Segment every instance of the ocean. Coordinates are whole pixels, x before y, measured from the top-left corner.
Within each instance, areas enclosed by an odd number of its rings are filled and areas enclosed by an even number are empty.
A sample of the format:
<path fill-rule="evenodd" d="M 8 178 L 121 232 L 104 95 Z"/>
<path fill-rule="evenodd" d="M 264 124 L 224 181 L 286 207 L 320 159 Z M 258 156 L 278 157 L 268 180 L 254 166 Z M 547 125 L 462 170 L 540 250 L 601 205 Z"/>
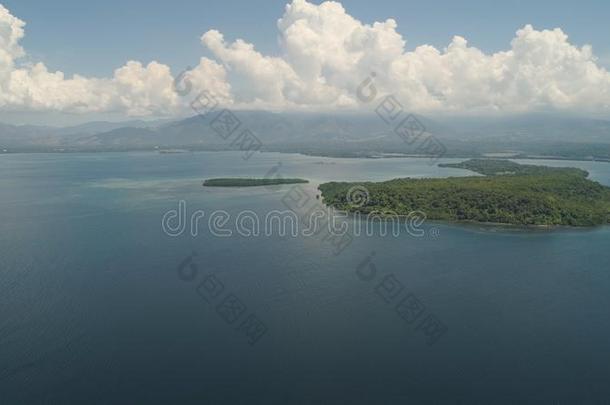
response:
<path fill-rule="evenodd" d="M 163 153 L 139 152 L 80 154 L 0 154 L 0 403 L 157 403 L 242 404 L 602 403 L 610 399 L 610 227 L 540 230 L 506 227 L 422 222 L 419 235 L 359 235 L 340 248 L 323 236 L 279 235 L 212 234 L 207 221 L 213 211 L 224 211 L 233 220 L 245 211 L 260 213 L 283 209 L 293 185 L 247 188 L 203 188 L 202 180 L 214 177 L 265 176 L 278 169 L 283 176 L 310 179 L 303 189 L 315 197 L 318 183 L 329 181 L 378 181 L 401 177 L 439 177 L 473 175 L 466 170 L 437 167 L 424 158 L 343 159 L 262 152 L 245 161 L 238 152 Z M 162 227 L 163 214 L 178 209 L 182 200 L 188 217 L 199 211 L 205 214 L 196 233 L 184 230 L 170 236 Z M 610 164 L 601 162 L 529 161 L 533 164 L 579 167 L 589 171 L 592 179 L 610 186 Z"/>

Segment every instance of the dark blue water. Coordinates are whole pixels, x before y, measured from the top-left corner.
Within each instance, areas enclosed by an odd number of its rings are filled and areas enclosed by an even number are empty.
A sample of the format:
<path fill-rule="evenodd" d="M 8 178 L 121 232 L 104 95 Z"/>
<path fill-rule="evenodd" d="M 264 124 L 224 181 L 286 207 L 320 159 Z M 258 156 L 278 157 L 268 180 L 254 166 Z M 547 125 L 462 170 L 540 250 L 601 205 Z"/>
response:
<path fill-rule="evenodd" d="M 465 170 L 432 168 L 425 159 L 355 160 L 272 154 L 256 155 L 246 163 L 238 153 L 156 154 L 155 153 L 0 155 L 0 403 L 228 403 L 261 404 L 550 403 L 605 403 L 610 397 L 610 229 L 534 231 L 473 226 L 463 227 L 424 223 L 424 236 L 358 237 L 338 255 L 330 243 L 314 237 L 216 237 L 203 230 L 197 235 L 168 236 L 161 230 L 161 216 L 184 199 L 190 212 L 197 210 L 256 211 L 280 209 L 289 186 L 245 189 L 205 189 L 200 186 L 203 178 L 226 176 L 263 176 L 280 161 L 283 175 L 311 178 L 308 190 L 314 193 L 317 182 L 329 180 L 380 180 L 392 178 L 467 175 Z M 540 162 L 587 168 L 594 179 L 610 186 L 610 165 L 602 163 Z M 447 330 L 433 345 L 420 321 L 433 315 Z M 395 308 L 406 296 L 422 305 L 417 319 L 403 319 Z M 178 266 L 195 251 L 193 274 Z M 372 264 L 377 271 L 371 281 L 361 277 Z M 222 283 L 223 289 L 201 290 L 202 281 L 212 286 Z M 226 313 L 227 303 L 237 303 L 237 312 Z M 259 321 L 256 335 L 247 319 Z"/>

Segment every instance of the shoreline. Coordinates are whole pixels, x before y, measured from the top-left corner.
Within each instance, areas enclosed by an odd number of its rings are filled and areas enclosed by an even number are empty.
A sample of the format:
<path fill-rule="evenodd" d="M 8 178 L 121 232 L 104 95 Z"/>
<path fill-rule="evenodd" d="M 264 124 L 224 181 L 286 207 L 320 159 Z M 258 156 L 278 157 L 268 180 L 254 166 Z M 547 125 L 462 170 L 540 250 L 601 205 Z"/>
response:
<path fill-rule="evenodd" d="M 343 156 L 335 155 L 315 154 L 300 152 L 293 152 L 264 150 L 259 152 L 267 154 L 272 153 L 276 153 L 286 155 L 299 155 L 308 157 L 338 159 L 360 159 L 364 160 L 401 159 L 434 159 L 438 161 L 442 159 L 492 159 L 515 160 L 538 160 L 561 161 L 588 162 L 610 163 L 610 158 L 592 158 L 553 156 L 544 156 L 534 155 L 518 156 L 492 157 L 481 155 L 470 155 L 446 156 L 439 158 L 432 156 L 402 154 L 398 154 L 358 156 Z M 242 151 L 236 150 L 201 150 L 183 149 L 178 153 L 162 153 L 157 149 L 150 149 L 105 150 L 66 150 L 44 151 L 0 151 L 0 155 L 47 154 L 99 154 L 122 153 L 149 153 L 161 155 L 169 155 L 191 153 L 230 153 L 228 152 L 242 153 Z"/>
<path fill-rule="evenodd" d="M 425 223 L 448 226 L 465 229 L 472 228 L 482 228 L 486 230 L 498 229 L 517 232 L 530 232 L 537 231 L 544 232 L 567 231 L 589 231 L 609 227 L 610 224 L 600 224 L 588 226 L 552 225 L 533 225 L 505 223 L 487 222 L 479 222 L 471 220 L 452 220 L 430 219 L 426 218 Z M 358 212 L 343 211 L 347 213 L 349 218 L 354 218 Z M 398 214 L 396 218 L 403 219 L 409 218 L 409 215 L 404 215 Z M 331 205 L 322 202 L 325 206 L 334 210 L 341 211 Z M 388 220 L 393 216 L 379 215 L 381 219 Z M 360 213 L 363 218 L 368 214 Z"/>

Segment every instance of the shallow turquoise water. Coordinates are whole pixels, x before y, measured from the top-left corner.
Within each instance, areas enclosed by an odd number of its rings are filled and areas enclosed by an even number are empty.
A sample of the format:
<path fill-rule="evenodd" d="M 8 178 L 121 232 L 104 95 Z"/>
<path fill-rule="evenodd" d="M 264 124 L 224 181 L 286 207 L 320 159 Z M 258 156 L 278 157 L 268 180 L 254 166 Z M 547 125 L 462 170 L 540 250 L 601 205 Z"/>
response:
<path fill-rule="evenodd" d="M 188 212 L 224 210 L 234 215 L 245 209 L 261 213 L 280 208 L 290 186 L 244 189 L 202 189 L 203 178 L 230 176 L 263 176 L 281 161 L 281 175 L 312 179 L 307 189 L 313 193 L 318 182 L 333 180 L 383 180 L 391 178 L 470 175 L 468 171 L 430 166 L 425 159 L 338 159 L 267 153 L 243 161 L 239 152 L 162 155 L 153 153 L 0 155 L 0 403 L 47 402 L 133 403 L 148 402 L 239 403 L 484 403 L 531 402 L 590 403 L 610 397 L 610 229 L 527 231 L 489 227 L 424 224 L 424 237 L 358 237 L 340 254 L 320 238 L 271 236 L 218 238 L 207 232 L 170 237 L 161 230 L 161 217 L 184 199 Z M 448 329 L 431 347 L 417 321 L 408 324 L 396 310 L 397 302 L 410 294 L 425 307 L 422 317 L 434 314 Z M 583 167 L 594 179 L 610 186 L 610 165 L 604 163 L 537 161 L 541 164 Z M 266 333 L 252 346 L 240 325 L 252 313 L 267 327 Z M 218 305 L 231 294 L 244 305 L 242 318 L 228 323 Z M 212 274 L 225 285 L 218 298 L 203 300 L 197 287 Z M 198 272 L 191 282 L 179 276 L 178 267 L 193 251 Z M 375 279 L 364 281 L 357 271 L 374 251 Z M 402 288 L 394 299 L 380 284 L 388 276 Z"/>

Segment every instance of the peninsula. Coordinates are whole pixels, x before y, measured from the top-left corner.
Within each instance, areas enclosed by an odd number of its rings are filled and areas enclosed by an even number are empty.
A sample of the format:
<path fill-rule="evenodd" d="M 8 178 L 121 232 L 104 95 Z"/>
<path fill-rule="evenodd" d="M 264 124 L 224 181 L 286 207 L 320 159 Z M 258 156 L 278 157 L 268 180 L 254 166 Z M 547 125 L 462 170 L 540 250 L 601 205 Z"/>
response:
<path fill-rule="evenodd" d="M 438 165 L 444 167 L 468 169 L 481 175 L 476 176 L 420 179 L 404 178 L 381 182 L 348 183 L 336 182 L 321 184 L 319 188 L 326 204 L 345 211 L 366 213 L 375 212 L 406 215 L 414 211 L 424 211 L 430 220 L 460 221 L 520 225 L 551 226 L 594 226 L 610 223 L 610 188 L 589 179 L 586 171 L 574 168 L 555 168 L 543 166 L 523 165 L 507 160 L 474 159 L 459 163 Z M 350 190 L 356 187 L 366 190 L 367 198 L 355 206 L 349 199 Z"/>

